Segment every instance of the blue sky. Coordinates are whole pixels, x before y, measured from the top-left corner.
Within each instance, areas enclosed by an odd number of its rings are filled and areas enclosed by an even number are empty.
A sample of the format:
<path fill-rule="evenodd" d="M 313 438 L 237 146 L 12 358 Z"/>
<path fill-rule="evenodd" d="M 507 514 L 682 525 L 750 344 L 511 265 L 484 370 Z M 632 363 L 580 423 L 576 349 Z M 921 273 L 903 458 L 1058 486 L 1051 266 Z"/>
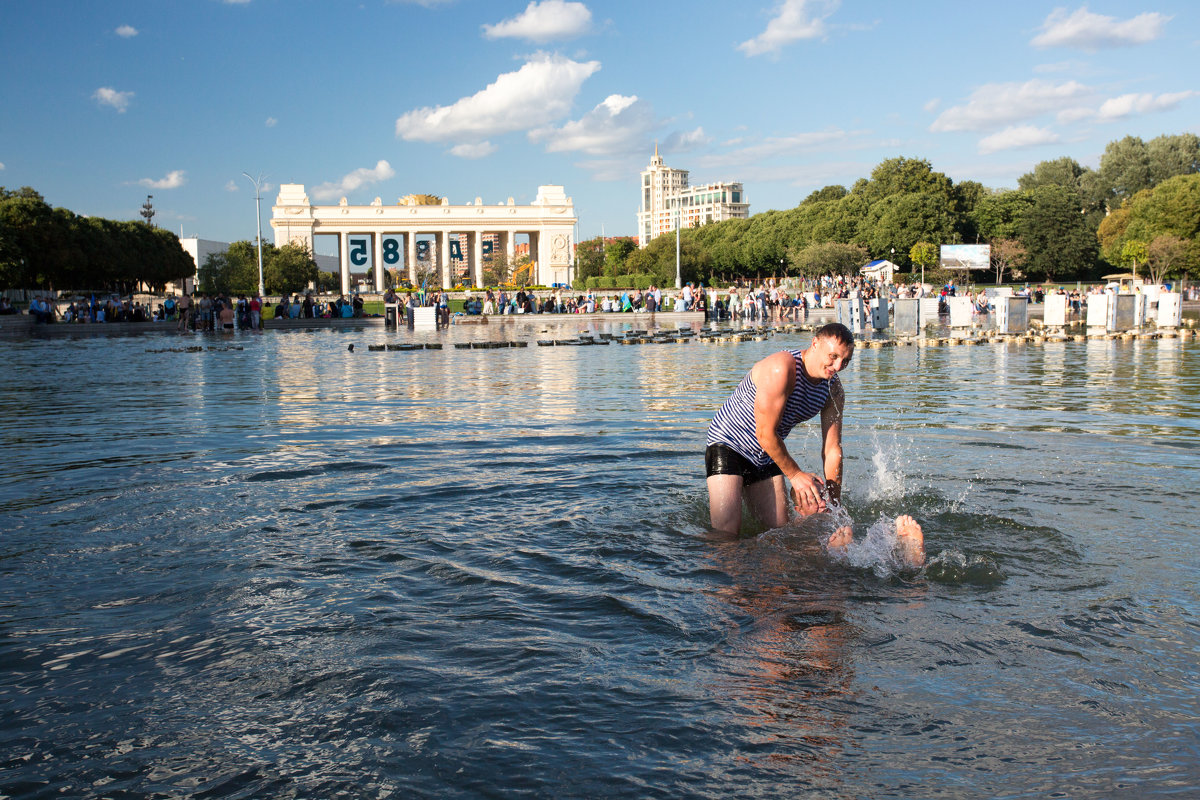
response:
<path fill-rule="evenodd" d="M 897 3 L 824 0 L 507 2 L 503 0 L 177 0 L 173 2 L 7 2 L 0 29 L 0 186 L 34 186 L 54 205 L 116 219 L 135 219 L 146 194 L 153 194 L 157 225 L 192 236 L 228 241 L 254 237 L 253 187 L 241 173 L 265 174 L 264 233 L 279 183 L 303 183 L 314 201 L 363 203 L 421 192 L 445 196 L 453 203 L 531 201 L 540 183 L 562 184 L 574 200 L 581 237 L 634 234 L 639 178 L 657 143 L 668 166 L 690 169 L 692 182 L 742 180 L 753 212 L 793 207 L 812 190 L 834 182 L 849 186 L 885 157 L 922 157 L 953 178 L 1009 188 L 1038 161 L 1068 155 L 1092 167 L 1113 138 L 1200 132 L 1200 8 L 1183 0 L 1076 4 L 939 2 Z"/>

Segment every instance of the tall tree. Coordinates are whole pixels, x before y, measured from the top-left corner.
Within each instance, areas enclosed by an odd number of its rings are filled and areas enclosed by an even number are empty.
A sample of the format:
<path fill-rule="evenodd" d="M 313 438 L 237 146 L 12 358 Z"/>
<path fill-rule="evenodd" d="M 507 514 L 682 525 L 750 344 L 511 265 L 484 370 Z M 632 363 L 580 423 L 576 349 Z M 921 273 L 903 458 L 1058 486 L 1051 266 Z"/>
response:
<path fill-rule="evenodd" d="M 1019 237 L 1028 254 L 1029 270 L 1046 281 L 1083 276 L 1094 266 L 1098 249 L 1095 233 L 1088 227 L 1081 212 L 1078 195 L 1069 189 L 1054 185 L 1045 185 L 1032 190 L 1033 205 L 1021 221 Z"/>
<path fill-rule="evenodd" d="M 1200 172 L 1200 137 L 1193 133 L 1185 133 L 1178 135 L 1163 135 L 1150 140 L 1146 146 L 1149 163 L 1151 184 L 1157 185 L 1175 176 Z"/>
<path fill-rule="evenodd" d="M 827 185 L 821 189 L 812 191 L 802 202 L 801 205 L 817 202 L 832 201 L 839 200 L 847 194 L 848 190 L 843 185 Z"/>
<path fill-rule="evenodd" d="M 789 261 L 795 265 L 800 275 L 813 278 L 829 274 L 837 275 L 848 274 L 856 274 L 859 268 L 867 262 L 869 258 L 866 248 L 859 245 L 831 242 L 825 242 L 794 249 L 789 251 Z"/>
<path fill-rule="evenodd" d="M 1084 168 L 1073 159 L 1068 157 L 1062 157 L 1057 159 L 1039 162 L 1032 172 L 1022 175 L 1018 180 L 1018 185 L 1021 190 L 1031 190 L 1040 186 L 1053 185 L 1061 186 L 1075 191 L 1079 191 L 1080 179 L 1084 172 Z"/>
<path fill-rule="evenodd" d="M 1147 266 L 1152 284 L 1159 284 L 1172 275 L 1174 268 L 1183 263 L 1188 251 L 1188 243 L 1182 238 L 1169 234 L 1161 234 L 1149 243 L 1147 250 Z"/>
<path fill-rule="evenodd" d="M 1122 139 L 1110 142 L 1101 158 L 1100 169 L 1101 180 L 1116 204 L 1120 204 L 1140 191 L 1152 186 L 1149 154 L 1145 144 L 1139 137 L 1127 136 Z"/>
<path fill-rule="evenodd" d="M 927 160 L 901 157 L 884 160 L 872 170 L 871 179 L 863 184 L 856 184 L 855 192 L 863 195 L 872 203 L 893 194 L 940 194 L 950 198 L 954 186 L 949 178 L 942 173 L 933 171 L 931 165 Z"/>
<path fill-rule="evenodd" d="M 582 280 L 602 274 L 604 263 L 604 241 L 602 237 L 595 237 L 578 243 L 575 250 L 576 262 L 576 278 Z M 494 285 L 498 282 L 491 282 L 486 285 Z"/>
<path fill-rule="evenodd" d="M 1146 262 L 1149 256 L 1148 245 L 1144 242 L 1134 239 L 1129 239 L 1123 244 L 1121 254 L 1123 263 L 1129 265 L 1134 276 L 1136 279 L 1138 265 Z"/>
<path fill-rule="evenodd" d="M 1023 245 L 1015 238 L 1000 238 L 991 242 L 991 257 L 992 265 L 996 272 L 996 285 L 1003 284 L 1004 275 L 1006 271 L 1015 275 L 1016 271 L 1026 263 L 1028 254 Z"/>
<path fill-rule="evenodd" d="M 296 292 L 305 288 L 308 284 L 317 280 L 319 270 L 307 247 L 299 242 L 292 242 L 277 248 L 273 245 L 264 248 L 264 285 L 269 294 Z"/>
<path fill-rule="evenodd" d="M 638 248 L 631 237 L 618 237 L 606 242 L 604 256 L 604 274 L 611 276 L 625 275 L 631 273 L 626 263 L 629 255 Z"/>
<path fill-rule="evenodd" d="M 863 233 L 860 237 L 873 257 L 891 257 L 891 250 L 895 248 L 895 260 L 898 265 L 908 265 L 910 249 L 918 242 L 952 243 L 958 240 L 958 228 L 954 205 L 950 197 L 939 193 L 892 194 L 872 205 L 866 218 Z"/>
<path fill-rule="evenodd" d="M 984 196 L 975 206 L 972 213 L 981 239 L 991 241 L 1001 238 L 1012 238 L 1016 236 L 1022 219 L 1033 205 L 1032 190 L 1020 190 L 1003 192 Z"/>

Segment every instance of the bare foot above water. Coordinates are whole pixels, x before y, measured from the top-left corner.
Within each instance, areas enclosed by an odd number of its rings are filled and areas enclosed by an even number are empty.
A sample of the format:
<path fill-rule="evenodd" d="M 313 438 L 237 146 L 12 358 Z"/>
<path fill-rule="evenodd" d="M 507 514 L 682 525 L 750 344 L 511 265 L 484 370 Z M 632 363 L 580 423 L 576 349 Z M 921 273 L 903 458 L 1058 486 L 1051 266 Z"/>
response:
<path fill-rule="evenodd" d="M 897 543 L 904 558 L 911 566 L 920 567 L 924 565 L 925 557 L 922 528 L 911 516 L 902 515 L 896 518 Z"/>
<path fill-rule="evenodd" d="M 843 550 L 852 540 L 852 528 L 849 526 L 844 526 L 839 528 L 831 534 L 828 540 L 827 545 L 830 550 Z"/>

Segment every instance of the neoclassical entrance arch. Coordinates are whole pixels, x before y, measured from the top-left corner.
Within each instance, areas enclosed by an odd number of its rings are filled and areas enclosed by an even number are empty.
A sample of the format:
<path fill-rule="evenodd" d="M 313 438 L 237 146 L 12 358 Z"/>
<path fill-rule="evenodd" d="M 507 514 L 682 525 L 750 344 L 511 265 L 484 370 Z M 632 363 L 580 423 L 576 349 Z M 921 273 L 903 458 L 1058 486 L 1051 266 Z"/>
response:
<path fill-rule="evenodd" d="M 507 264 L 515 263 L 516 236 L 523 234 L 529 236 L 529 256 L 536 264 L 532 280 L 538 284 L 569 283 L 572 277 L 575 216 L 572 199 L 566 196 L 561 185 L 541 185 L 533 204 L 518 207 L 510 196 L 505 204 L 485 205 L 478 196 L 473 204 L 451 205 L 443 197 L 438 204 L 423 204 L 411 194 L 393 206 L 384 206 L 378 197 L 369 205 L 348 205 L 344 197 L 338 205 L 311 205 L 303 184 L 282 184 L 272 211 L 271 223 L 278 246 L 291 242 L 303 243 L 313 253 L 314 235 L 338 235 L 342 294 L 350 292 L 351 267 L 372 273 L 376 292 L 384 289 L 384 269 L 403 269 L 411 282 L 416 283 L 419 250 L 437 261 L 443 288 L 451 286 L 451 260 L 463 260 L 473 286 L 482 286 L 483 264 L 494 248 L 507 254 Z"/>

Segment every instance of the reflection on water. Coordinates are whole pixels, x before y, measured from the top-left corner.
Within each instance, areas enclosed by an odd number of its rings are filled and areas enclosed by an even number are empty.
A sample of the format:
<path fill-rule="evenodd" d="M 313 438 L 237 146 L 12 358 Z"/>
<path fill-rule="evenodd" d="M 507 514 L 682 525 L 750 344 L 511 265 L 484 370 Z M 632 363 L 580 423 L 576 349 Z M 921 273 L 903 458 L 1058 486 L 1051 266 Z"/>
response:
<path fill-rule="evenodd" d="M 0 343 L 12 375 L 47 377 L 0 387 L 0 530 L 0 796 L 529 796 L 778 795 L 780 786 L 832 796 L 1146 796 L 1196 787 L 1196 568 L 1190 507 L 1197 487 L 1197 344 L 1176 340 L 860 350 L 846 372 L 846 507 L 862 549 L 849 562 L 830 557 L 820 545 L 831 520 L 809 520 L 728 542 L 708 536 L 701 455 L 706 421 L 756 358 L 808 340 L 791 334 L 743 344 L 537 347 L 534 339 L 621 333 L 632 326 L 569 320 L 545 329 L 506 324 L 438 332 L 302 331 L 235 337 L 245 349 L 168 353 L 156 337 Z M 909 512 L 923 524 L 930 564 L 922 573 L 891 568 L 887 521 Z M 788 444 L 803 464 L 817 465 L 817 425 L 794 430 Z M 527 348 L 457 350 L 452 345 L 473 337 L 528 340 Z M 367 352 L 368 343 L 441 342 L 443 350 Z M 106 375 L 78 391 L 60 376 Z"/>

